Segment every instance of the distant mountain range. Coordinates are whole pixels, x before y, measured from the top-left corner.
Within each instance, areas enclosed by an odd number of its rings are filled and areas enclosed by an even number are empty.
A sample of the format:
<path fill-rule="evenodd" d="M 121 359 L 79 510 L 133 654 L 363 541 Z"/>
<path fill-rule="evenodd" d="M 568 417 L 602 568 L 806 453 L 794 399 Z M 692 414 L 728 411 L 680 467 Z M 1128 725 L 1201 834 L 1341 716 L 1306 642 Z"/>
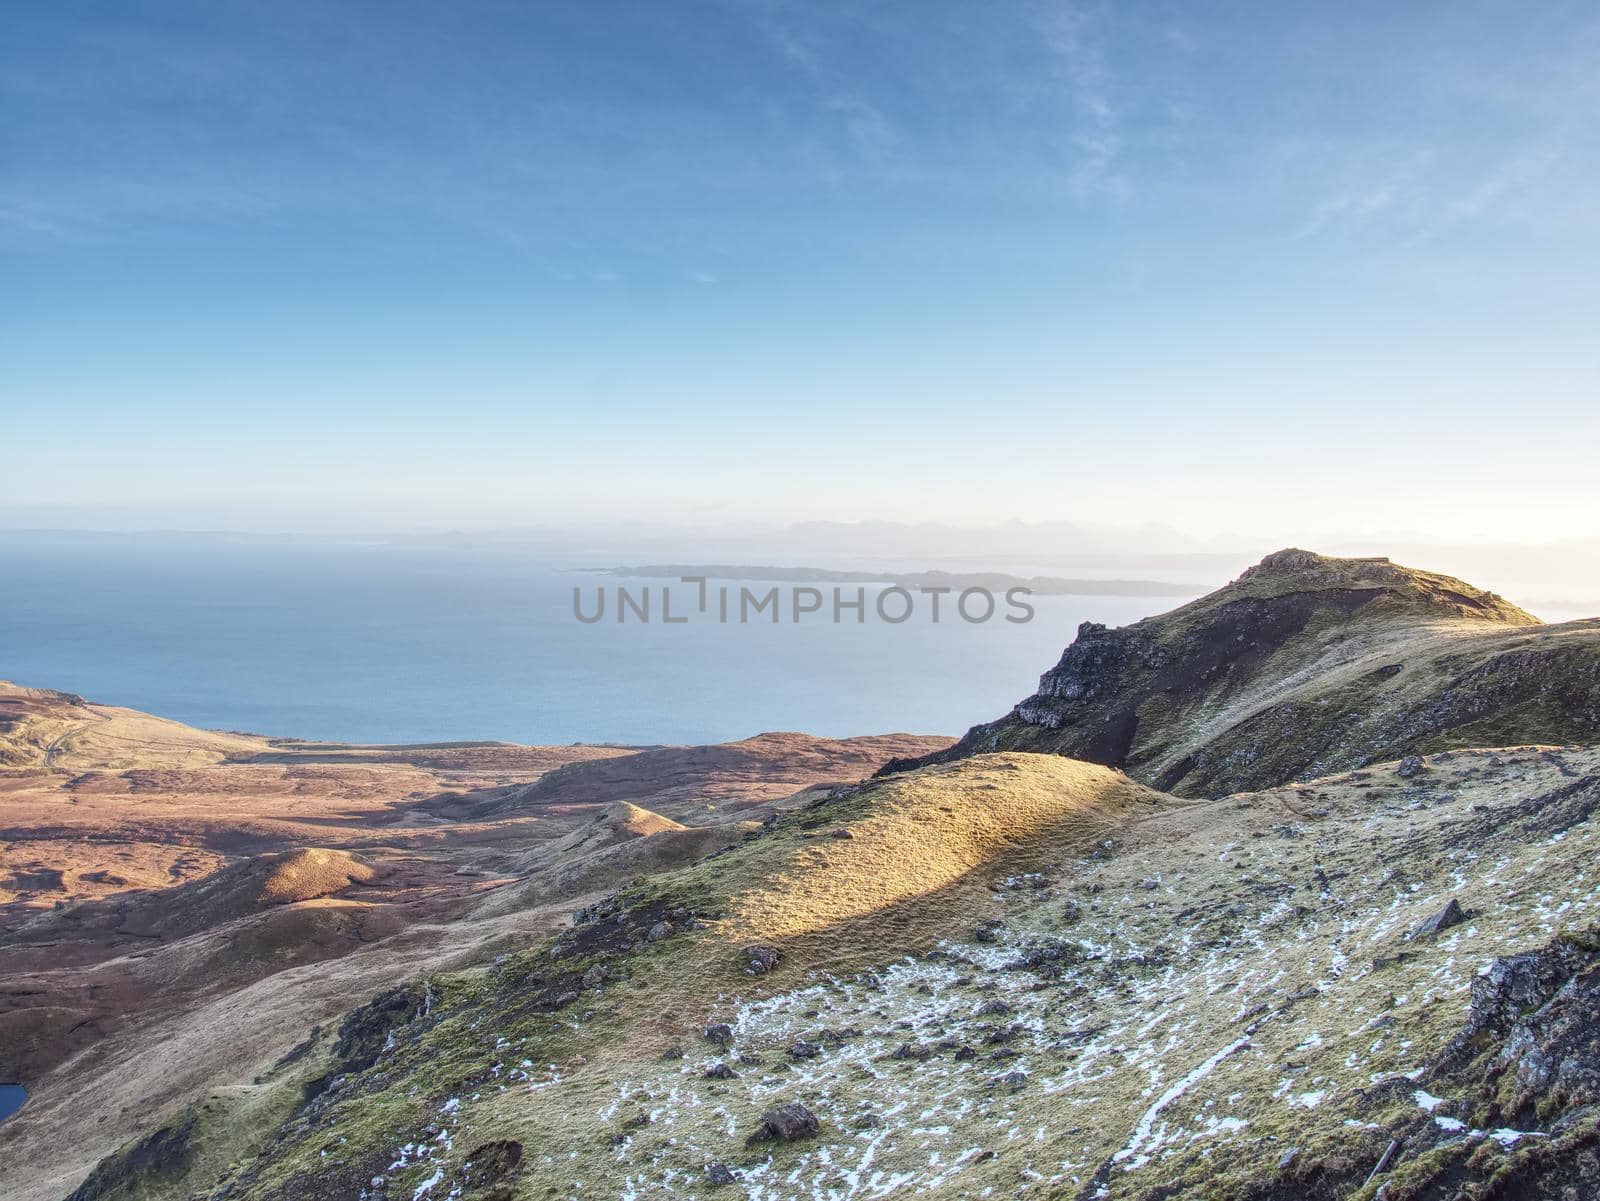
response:
<path fill-rule="evenodd" d="M 684 577 L 731 581 L 771 581 L 805 583 L 883 583 L 912 590 L 940 588 L 955 591 L 971 588 L 982 588 L 998 594 L 1013 588 L 1027 589 L 1032 595 L 1155 597 L 1193 596 L 1198 590 L 1193 586 L 1163 581 L 1136 579 L 1105 579 L 1033 576 L 1025 577 L 996 572 L 954 572 L 935 570 L 912 572 L 879 572 L 869 568 L 840 570 L 806 567 L 712 564 L 657 564 L 606 568 L 603 573 L 619 577 L 680 579 Z"/>

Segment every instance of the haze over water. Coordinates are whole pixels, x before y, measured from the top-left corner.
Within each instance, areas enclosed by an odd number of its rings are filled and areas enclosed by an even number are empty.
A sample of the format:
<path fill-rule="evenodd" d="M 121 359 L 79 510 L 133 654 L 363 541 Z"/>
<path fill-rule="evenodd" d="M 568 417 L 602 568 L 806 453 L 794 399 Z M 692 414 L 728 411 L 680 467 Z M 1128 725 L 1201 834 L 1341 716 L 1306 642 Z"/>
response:
<path fill-rule="evenodd" d="M 336 741 L 387 742 L 494 739 L 530 743 L 594 741 L 665 743 L 726 741 L 773 729 L 839 736 L 897 731 L 956 734 L 1003 711 L 1027 694 L 1085 619 L 1120 625 L 1182 602 L 1164 597 L 1035 597 L 1032 623 L 983 623 L 915 618 L 901 625 L 803 620 L 741 625 L 636 623 L 583 625 L 572 617 L 572 589 L 623 586 L 658 590 L 664 580 L 619 580 L 572 569 L 574 561 L 499 551 L 423 550 L 352 544 L 75 536 L 8 538 L 0 580 L 0 677 L 152 712 L 198 726 Z"/>

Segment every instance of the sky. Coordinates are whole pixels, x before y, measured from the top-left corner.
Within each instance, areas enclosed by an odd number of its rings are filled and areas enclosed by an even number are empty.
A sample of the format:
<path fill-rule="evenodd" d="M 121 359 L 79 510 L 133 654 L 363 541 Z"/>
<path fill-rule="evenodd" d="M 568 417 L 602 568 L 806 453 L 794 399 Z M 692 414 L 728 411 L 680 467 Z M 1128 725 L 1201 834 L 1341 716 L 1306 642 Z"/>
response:
<path fill-rule="evenodd" d="M 1591 534 L 1600 508 L 1600 10 L 1591 3 L 990 3 L 707 0 L 489 2 L 0 2 L 0 525 L 218 529 L 444 529 L 611 521 L 1022 520 L 1169 525 L 1197 538 L 1534 540 Z"/>

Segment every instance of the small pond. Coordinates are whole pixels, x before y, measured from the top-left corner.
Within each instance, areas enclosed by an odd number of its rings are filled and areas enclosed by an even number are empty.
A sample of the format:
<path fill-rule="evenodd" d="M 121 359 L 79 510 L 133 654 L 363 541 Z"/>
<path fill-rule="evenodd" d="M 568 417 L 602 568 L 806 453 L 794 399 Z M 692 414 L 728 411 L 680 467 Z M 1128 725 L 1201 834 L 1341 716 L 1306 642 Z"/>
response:
<path fill-rule="evenodd" d="M 5 1120 L 21 1108 L 27 1097 L 26 1089 L 21 1085 L 13 1083 L 0 1083 L 0 1121 Z"/>

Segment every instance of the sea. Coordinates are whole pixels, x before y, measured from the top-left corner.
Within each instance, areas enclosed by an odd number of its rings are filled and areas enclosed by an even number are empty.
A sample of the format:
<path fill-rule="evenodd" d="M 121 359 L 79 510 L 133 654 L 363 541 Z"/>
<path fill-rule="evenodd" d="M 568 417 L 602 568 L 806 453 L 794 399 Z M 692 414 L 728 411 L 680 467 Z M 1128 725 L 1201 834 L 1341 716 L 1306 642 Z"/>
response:
<path fill-rule="evenodd" d="M 1003 713 L 1033 690 L 1084 620 L 1121 625 L 1180 604 L 1182 597 L 1035 596 L 1032 621 L 1007 622 L 1004 597 L 988 622 L 966 622 L 945 606 L 936 623 L 924 605 L 896 624 L 874 611 L 879 584 L 868 586 L 864 621 L 847 608 L 835 624 L 827 584 L 822 612 L 792 620 L 790 584 L 780 584 L 781 621 L 766 619 L 718 621 L 715 582 L 703 615 L 693 588 L 673 584 L 674 622 L 660 620 L 661 580 L 617 579 L 599 571 L 608 564 L 643 561 L 581 553 L 358 540 L 0 533 L 0 678 L 159 714 L 198 727 L 361 744 L 489 740 L 542 744 L 581 742 L 644 745 L 719 742 L 781 729 L 832 737 L 894 732 L 954 735 Z M 585 623 L 574 616 L 574 589 L 591 617 L 602 589 L 610 602 L 603 620 Z M 637 602 L 647 586 L 654 596 L 649 621 L 639 620 Z M 635 604 L 617 621 L 617 588 L 627 588 Z M 1192 580 L 1195 596 L 1219 581 Z"/>

